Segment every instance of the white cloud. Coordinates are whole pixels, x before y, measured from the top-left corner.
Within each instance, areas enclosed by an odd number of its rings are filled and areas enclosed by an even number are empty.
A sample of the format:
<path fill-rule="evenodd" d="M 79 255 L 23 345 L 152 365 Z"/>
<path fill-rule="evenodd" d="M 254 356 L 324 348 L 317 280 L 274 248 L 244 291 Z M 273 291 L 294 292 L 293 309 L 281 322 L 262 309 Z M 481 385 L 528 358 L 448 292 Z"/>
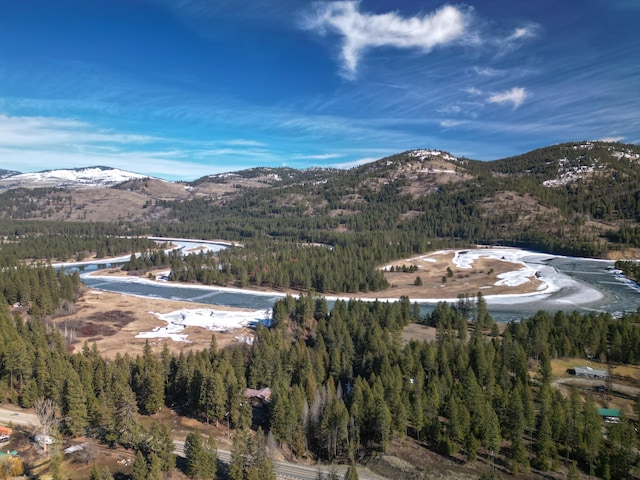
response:
<path fill-rule="evenodd" d="M 478 75 L 483 76 L 490 77 L 495 76 L 501 73 L 500 71 L 489 67 L 479 67 L 475 66 L 474 70 Z"/>
<path fill-rule="evenodd" d="M 450 128 L 462 125 L 466 123 L 465 121 L 459 120 L 443 120 L 439 122 L 441 127 L 446 128 Z"/>
<path fill-rule="evenodd" d="M 241 168 L 245 159 L 262 162 L 273 159 L 273 154 L 266 150 L 261 142 L 242 139 L 221 140 L 217 142 L 195 142 L 125 133 L 103 129 L 90 123 L 67 118 L 36 116 L 13 116 L 0 113 L 0 156 L 3 168 L 24 172 L 56 168 L 74 168 L 101 165 L 135 171 L 139 173 L 166 178 L 192 179 L 202 175 Z"/>
<path fill-rule="evenodd" d="M 511 35 L 508 36 L 506 40 L 508 41 L 512 41 L 525 38 L 531 38 L 536 36 L 538 28 L 533 25 L 528 25 L 530 26 L 516 28 Z"/>
<path fill-rule="evenodd" d="M 529 95 L 525 88 L 519 87 L 514 87 L 509 90 L 492 94 L 486 101 L 490 103 L 505 104 L 511 103 L 514 109 L 518 108 L 524 101 Z"/>
<path fill-rule="evenodd" d="M 475 87 L 470 87 L 463 90 L 464 91 L 470 95 L 475 96 L 479 96 L 483 95 L 483 91 Z"/>
<path fill-rule="evenodd" d="M 407 18 L 403 18 L 396 13 L 376 14 L 363 13 L 359 11 L 359 1 L 337 1 L 328 3 L 317 3 L 315 13 L 306 17 L 304 26 L 323 35 L 329 31 L 344 36 L 341 53 L 344 74 L 350 77 L 355 74 L 363 49 L 388 46 L 399 48 L 417 48 L 427 53 L 436 47 L 462 40 L 470 20 L 470 11 L 457 7 L 447 5 L 429 14 Z"/>
<path fill-rule="evenodd" d="M 117 144 L 136 144 L 147 143 L 157 140 L 152 137 L 139 135 L 116 133 L 105 130 L 99 130 L 84 122 L 66 118 L 11 116 L 0 114 L 0 146 L 24 146 L 61 144 L 65 142 L 71 144 L 107 142 Z"/>
<path fill-rule="evenodd" d="M 452 105 L 447 105 L 443 107 L 438 108 L 437 110 L 439 113 L 454 114 L 460 113 L 463 109 L 457 104 L 450 104 Z"/>
<path fill-rule="evenodd" d="M 331 165 L 333 168 L 342 169 L 348 169 L 360 166 L 369 163 L 379 160 L 379 158 L 363 158 L 349 162 L 335 164 Z"/>
<path fill-rule="evenodd" d="M 613 136 L 611 137 L 606 137 L 598 139 L 597 141 L 603 142 L 612 143 L 620 142 L 626 138 L 622 136 Z"/>
<path fill-rule="evenodd" d="M 301 160 L 327 160 L 337 158 L 344 156 L 343 154 L 335 153 L 329 153 L 325 154 L 299 154 L 291 156 L 292 159 Z"/>
<path fill-rule="evenodd" d="M 498 38 L 495 40 L 498 46 L 499 51 L 498 54 L 501 55 L 508 53 L 518 48 L 527 40 L 537 37 L 539 32 L 541 29 L 540 25 L 534 23 L 530 23 L 524 26 L 516 28 L 508 35 L 502 38 Z"/>
<path fill-rule="evenodd" d="M 266 144 L 262 142 L 254 140 L 242 139 L 234 139 L 222 142 L 228 145 L 235 146 L 261 147 L 266 146 Z"/>

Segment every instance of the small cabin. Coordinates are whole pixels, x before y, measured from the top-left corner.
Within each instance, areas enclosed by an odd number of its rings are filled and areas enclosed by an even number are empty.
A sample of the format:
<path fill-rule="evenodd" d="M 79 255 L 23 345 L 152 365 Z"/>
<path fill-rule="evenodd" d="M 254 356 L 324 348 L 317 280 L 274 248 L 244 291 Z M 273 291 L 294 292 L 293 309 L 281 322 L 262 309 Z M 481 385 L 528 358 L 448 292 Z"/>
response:
<path fill-rule="evenodd" d="M 604 423 L 619 423 L 621 415 L 621 409 L 599 408 L 598 413 L 603 419 Z"/>
<path fill-rule="evenodd" d="M 606 379 L 609 377 L 609 373 L 605 370 L 595 369 L 589 366 L 585 366 L 581 367 L 573 367 L 573 369 L 570 369 L 569 372 L 570 373 L 580 377 L 595 378 Z"/>
<path fill-rule="evenodd" d="M 244 395 L 249 398 L 254 406 L 263 405 L 270 402 L 272 393 L 270 387 L 266 387 L 259 390 L 248 388 L 245 391 Z"/>

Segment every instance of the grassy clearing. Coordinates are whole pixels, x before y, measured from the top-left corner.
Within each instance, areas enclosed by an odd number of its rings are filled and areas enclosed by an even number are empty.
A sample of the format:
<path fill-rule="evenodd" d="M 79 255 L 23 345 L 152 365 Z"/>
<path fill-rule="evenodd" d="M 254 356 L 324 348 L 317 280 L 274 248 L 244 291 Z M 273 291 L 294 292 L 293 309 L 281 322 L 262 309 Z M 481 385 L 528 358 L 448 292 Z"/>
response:
<path fill-rule="evenodd" d="M 553 359 L 551 363 L 554 377 L 565 377 L 569 376 L 568 370 L 572 369 L 577 366 L 589 366 L 594 369 L 605 370 L 611 369 L 612 376 L 621 378 L 631 382 L 640 382 L 640 366 L 634 365 L 612 365 L 592 360 L 587 360 L 576 357 L 574 358 Z"/>

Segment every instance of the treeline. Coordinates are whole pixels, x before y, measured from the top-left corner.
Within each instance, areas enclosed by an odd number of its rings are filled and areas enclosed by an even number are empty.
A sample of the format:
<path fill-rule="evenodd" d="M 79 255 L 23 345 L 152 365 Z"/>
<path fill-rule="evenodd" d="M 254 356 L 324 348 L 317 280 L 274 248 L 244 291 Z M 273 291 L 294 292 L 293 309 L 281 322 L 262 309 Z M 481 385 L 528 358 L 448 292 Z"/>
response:
<path fill-rule="evenodd" d="M 29 314 L 35 316 L 50 315 L 55 313 L 63 301 L 70 303 L 75 302 L 77 292 L 81 284 L 78 272 L 67 275 L 49 266 L 39 266 L 35 267 L 20 265 L 11 267 L 5 267 L 0 275 L 0 303 L 12 305 L 19 304 L 28 309 Z"/>
<path fill-rule="evenodd" d="M 141 237 L 130 237 L 101 235 L 63 234 L 43 234 L 35 235 L 18 235 L 6 236 L 0 242 L 0 248 L 2 252 L 1 259 L 3 265 L 16 265 L 19 260 L 52 261 L 82 261 L 91 254 L 95 253 L 96 258 L 101 258 L 125 255 L 131 252 L 145 251 L 158 248 L 154 241 Z"/>
<path fill-rule="evenodd" d="M 625 246 L 638 248 L 640 245 L 640 226 L 631 226 L 627 224 L 623 224 L 617 231 L 611 231 L 608 237 L 611 241 L 617 243 L 621 244 Z"/>
<path fill-rule="evenodd" d="M 132 257 L 122 268 L 127 271 L 144 270 L 160 267 L 170 267 L 171 272 L 168 280 L 184 282 L 198 282 L 208 285 L 232 285 L 242 287 L 250 286 L 267 287 L 274 289 L 294 289 L 304 292 L 315 292 L 319 293 L 371 291 L 385 289 L 388 285 L 381 271 L 372 268 L 373 262 L 366 249 L 357 250 L 353 247 L 344 248 L 325 245 L 314 245 L 282 241 L 254 241 L 239 247 L 224 249 L 215 254 L 190 254 L 184 257 L 177 253 L 152 252 L 146 253 L 136 258 Z"/>
<path fill-rule="evenodd" d="M 621 270 L 625 276 L 633 279 L 637 282 L 640 281 L 640 264 L 633 261 L 628 261 L 620 260 L 615 262 L 615 268 Z"/>

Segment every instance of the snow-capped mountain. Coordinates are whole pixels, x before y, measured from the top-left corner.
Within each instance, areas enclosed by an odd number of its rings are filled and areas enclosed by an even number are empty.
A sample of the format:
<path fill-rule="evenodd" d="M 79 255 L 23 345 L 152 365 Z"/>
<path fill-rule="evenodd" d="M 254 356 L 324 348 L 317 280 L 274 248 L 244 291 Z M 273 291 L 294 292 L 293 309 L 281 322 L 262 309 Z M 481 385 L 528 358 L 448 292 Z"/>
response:
<path fill-rule="evenodd" d="M 144 175 L 109 167 L 97 166 L 93 167 L 70 169 L 47 170 L 40 172 L 15 174 L 0 179 L 0 189 L 5 189 L 21 187 L 31 188 L 46 187 L 74 188 L 89 187 L 110 187 L 129 180 L 136 179 L 149 178 Z"/>

